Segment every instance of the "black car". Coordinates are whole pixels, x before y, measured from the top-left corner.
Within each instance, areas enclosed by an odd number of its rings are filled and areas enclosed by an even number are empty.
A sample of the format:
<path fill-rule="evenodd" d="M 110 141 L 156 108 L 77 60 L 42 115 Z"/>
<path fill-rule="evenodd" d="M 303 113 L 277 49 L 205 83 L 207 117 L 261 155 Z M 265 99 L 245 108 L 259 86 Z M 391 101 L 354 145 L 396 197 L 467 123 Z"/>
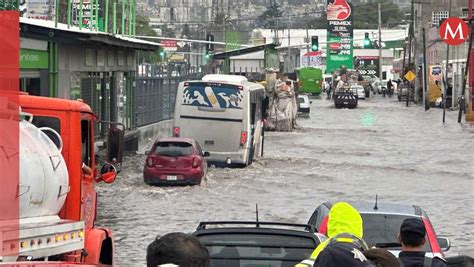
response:
<path fill-rule="evenodd" d="M 293 266 L 303 260 L 309 258 L 312 252 L 326 237 L 316 232 L 313 226 L 302 224 L 293 224 L 269 222 L 243 221 L 218 221 L 216 222 L 201 222 L 196 230 L 193 234 L 207 247 L 211 257 L 211 267 L 218 266 L 261 266 L 276 267 Z"/>

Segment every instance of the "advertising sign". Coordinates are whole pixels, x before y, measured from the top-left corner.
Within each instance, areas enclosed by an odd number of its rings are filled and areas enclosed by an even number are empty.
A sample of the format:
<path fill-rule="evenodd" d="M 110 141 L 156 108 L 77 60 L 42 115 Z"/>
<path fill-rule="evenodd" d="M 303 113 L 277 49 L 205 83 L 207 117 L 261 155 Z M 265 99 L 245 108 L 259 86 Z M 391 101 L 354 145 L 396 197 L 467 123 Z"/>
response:
<path fill-rule="evenodd" d="M 321 64 L 321 53 L 318 51 L 313 51 L 315 52 L 310 52 L 303 55 L 302 60 L 302 66 L 305 67 L 311 66 L 312 67 L 319 67 Z"/>
<path fill-rule="evenodd" d="M 55 1 L 53 0 L 26 0 L 19 9 L 23 8 L 23 13 L 22 17 L 45 20 L 54 20 L 54 11 Z"/>
<path fill-rule="evenodd" d="M 354 65 L 355 69 L 359 70 L 359 73 L 363 76 L 375 76 L 379 77 L 379 58 L 376 56 L 356 56 L 355 59 Z"/>
<path fill-rule="evenodd" d="M 430 65 L 429 68 L 429 77 L 430 81 L 441 81 L 442 79 L 442 66 L 440 65 Z"/>
<path fill-rule="evenodd" d="M 28 49 L 21 49 L 20 52 L 20 68 L 25 69 L 47 69 L 48 67 L 48 59 L 49 59 L 47 51 L 43 51 Z"/>
<path fill-rule="evenodd" d="M 81 5 L 79 0 L 74 0 L 73 5 L 73 15 L 72 19 L 75 25 L 79 25 L 81 12 L 82 12 L 82 26 L 88 28 L 92 28 L 96 26 L 94 21 L 93 20 L 94 14 L 91 13 L 97 8 L 97 5 L 90 2 L 92 1 L 88 0 L 83 0 L 82 3 L 82 11 L 81 9 Z"/>
<path fill-rule="evenodd" d="M 176 51 L 178 47 L 177 45 L 177 41 L 175 40 L 162 40 L 161 43 L 162 46 L 165 51 Z"/>
<path fill-rule="evenodd" d="M 327 0 L 327 45 L 327 67 L 326 72 L 329 73 L 336 69 L 340 69 L 342 65 L 349 69 L 353 69 L 353 18 L 352 13 L 353 9 L 348 0 Z"/>

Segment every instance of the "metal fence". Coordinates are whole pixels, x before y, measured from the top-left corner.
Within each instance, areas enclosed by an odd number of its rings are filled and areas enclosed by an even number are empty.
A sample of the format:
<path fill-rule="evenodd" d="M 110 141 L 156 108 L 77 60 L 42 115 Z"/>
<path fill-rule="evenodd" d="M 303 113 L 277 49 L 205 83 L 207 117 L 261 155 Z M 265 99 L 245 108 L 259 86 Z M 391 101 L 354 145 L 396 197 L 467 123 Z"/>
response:
<path fill-rule="evenodd" d="M 175 102 L 177 87 L 181 81 L 200 79 L 203 74 L 194 68 L 190 68 L 183 64 L 168 64 L 167 67 L 148 64 L 140 64 L 138 68 L 136 79 L 136 108 L 135 112 L 136 118 L 136 127 L 144 126 L 164 120 L 172 119 L 174 115 Z"/>

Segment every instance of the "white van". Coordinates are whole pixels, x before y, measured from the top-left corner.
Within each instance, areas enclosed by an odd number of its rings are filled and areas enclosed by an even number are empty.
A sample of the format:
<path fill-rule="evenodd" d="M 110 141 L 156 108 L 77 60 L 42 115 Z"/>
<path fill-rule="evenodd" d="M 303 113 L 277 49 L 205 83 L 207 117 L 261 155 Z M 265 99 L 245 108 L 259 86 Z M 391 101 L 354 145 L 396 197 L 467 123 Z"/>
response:
<path fill-rule="evenodd" d="M 247 165 L 251 164 L 254 158 L 262 156 L 263 150 L 263 136 L 262 107 L 264 96 L 264 89 L 262 85 L 250 82 L 243 76 L 213 74 L 204 76 L 202 80 L 181 82 L 178 87 L 176 100 L 173 135 L 181 137 L 191 138 L 197 141 L 201 146 L 202 150 L 210 152 L 209 162 L 223 162 L 229 164 L 242 164 Z"/>

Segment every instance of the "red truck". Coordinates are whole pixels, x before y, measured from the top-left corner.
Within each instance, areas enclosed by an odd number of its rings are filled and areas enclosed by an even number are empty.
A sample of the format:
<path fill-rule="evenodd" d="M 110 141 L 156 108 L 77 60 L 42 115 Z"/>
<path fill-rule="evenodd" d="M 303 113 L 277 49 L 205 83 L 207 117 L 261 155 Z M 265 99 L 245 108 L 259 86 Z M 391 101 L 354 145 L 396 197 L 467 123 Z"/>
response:
<path fill-rule="evenodd" d="M 18 191 L 16 195 L 19 206 L 18 218 L 12 218 L 11 223 L 0 221 L 0 262 L 37 261 L 51 261 L 81 264 L 101 264 L 114 265 L 114 242 L 111 230 L 93 225 L 97 215 L 97 193 L 94 185 L 99 182 L 110 183 L 114 181 L 120 169 L 122 157 L 123 127 L 114 123 L 100 122 L 87 104 L 82 101 L 77 101 L 19 94 L 19 130 L 20 144 L 19 163 L 20 167 Z M 94 128 L 98 125 L 109 128 L 107 142 L 107 158 L 99 168 L 94 148 Z M 7 166 L 9 158 L 0 153 L 0 165 Z M 0 136 L 0 145 L 5 144 Z"/>

